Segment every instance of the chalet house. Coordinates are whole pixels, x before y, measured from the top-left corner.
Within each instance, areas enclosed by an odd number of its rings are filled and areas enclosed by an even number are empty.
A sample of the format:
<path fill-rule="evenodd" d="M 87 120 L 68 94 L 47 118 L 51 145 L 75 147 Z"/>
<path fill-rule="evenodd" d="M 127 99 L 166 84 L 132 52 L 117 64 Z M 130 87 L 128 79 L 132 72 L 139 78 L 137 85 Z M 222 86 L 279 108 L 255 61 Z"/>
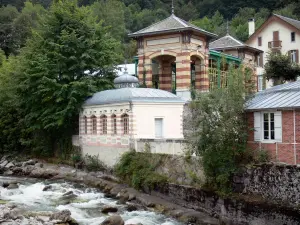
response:
<path fill-rule="evenodd" d="M 300 81 L 294 82 L 276 86 L 257 93 L 255 97 L 248 103 L 246 110 L 247 110 L 248 126 L 253 129 L 250 133 L 248 141 L 248 146 L 254 150 L 259 150 L 263 149 L 268 151 L 272 161 L 280 162 L 290 164 L 300 164 Z"/>
<path fill-rule="evenodd" d="M 257 61 L 257 71 L 259 87 L 259 90 L 263 89 L 262 87 L 268 88 L 274 85 L 272 81 L 267 82 L 263 80 L 264 66 L 267 60 L 267 56 L 269 52 L 280 52 L 283 54 L 289 54 L 292 62 L 300 63 L 299 62 L 300 36 L 300 21 L 279 15 L 274 14 L 266 21 L 255 31 L 255 20 L 249 20 L 249 38 L 246 43 L 247 45 L 260 50 L 263 51 L 260 55 Z"/>

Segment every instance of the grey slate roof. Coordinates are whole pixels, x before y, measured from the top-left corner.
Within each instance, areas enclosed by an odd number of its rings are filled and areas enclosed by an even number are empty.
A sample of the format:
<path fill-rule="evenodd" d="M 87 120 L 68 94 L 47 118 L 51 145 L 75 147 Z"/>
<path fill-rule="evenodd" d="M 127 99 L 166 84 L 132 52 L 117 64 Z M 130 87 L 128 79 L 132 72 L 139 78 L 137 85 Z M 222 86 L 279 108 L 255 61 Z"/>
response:
<path fill-rule="evenodd" d="M 287 109 L 300 108 L 300 80 L 294 82 L 280 85 L 265 90 L 256 94 L 254 98 L 249 101 L 247 105 L 246 110 L 254 111 L 268 109 Z"/>
<path fill-rule="evenodd" d="M 84 106 L 99 105 L 118 103 L 131 102 L 138 102 L 161 103 L 185 103 L 185 101 L 179 97 L 169 92 L 157 89 L 147 88 L 123 88 L 119 89 L 115 89 L 103 91 L 96 93 L 90 98 L 85 101 Z"/>
<path fill-rule="evenodd" d="M 254 48 L 240 41 L 228 34 L 227 35 L 218 39 L 214 41 L 209 44 L 209 49 L 215 50 L 219 50 L 233 48 L 250 48 L 257 51 L 261 51 L 261 50 Z"/>
<path fill-rule="evenodd" d="M 210 32 L 204 30 L 179 18 L 173 14 L 171 16 L 163 20 L 149 26 L 143 29 L 133 33 L 129 34 L 129 37 L 134 37 L 143 36 L 151 34 L 155 34 L 171 32 L 178 31 L 191 30 L 202 33 L 209 36 L 213 37 L 217 37 L 217 35 Z"/>
<path fill-rule="evenodd" d="M 273 14 L 276 16 L 288 23 L 295 27 L 296 28 L 300 30 L 300 21 L 298 20 L 297 20 L 283 16 L 277 14 Z"/>

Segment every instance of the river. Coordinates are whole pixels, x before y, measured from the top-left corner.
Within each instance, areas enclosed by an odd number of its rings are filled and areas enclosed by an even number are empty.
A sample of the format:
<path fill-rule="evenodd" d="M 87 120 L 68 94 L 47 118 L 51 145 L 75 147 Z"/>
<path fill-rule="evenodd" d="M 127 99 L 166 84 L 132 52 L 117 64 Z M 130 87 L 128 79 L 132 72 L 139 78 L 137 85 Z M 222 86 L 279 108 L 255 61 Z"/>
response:
<path fill-rule="evenodd" d="M 77 221 L 80 225 L 98 225 L 106 219 L 109 216 L 101 213 L 101 209 L 105 206 L 113 206 L 118 208 L 118 214 L 122 217 L 126 224 L 136 224 L 141 223 L 144 225 L 180 225 L 182 224 L 170 218 L 168 218 L 163 215 L 150 211 L 136 211 L 130 212 L 126 211 L 125 205 L 117 204 L 117 200 L 104 197 L 104 194 L 98 190 L 93 188 L 89 188 L 83 185 L 74 184 L 67 182 L 62 182 L 54 181 L 52 182 L 33 179 L 9 177 L 0 177 L 0 183 L 16 181 L 20 184 L 17 189 L 7 189 L 0 186 L 0 200 L 14 204 L 19 208 L 23 209 L 30 212 L 50 212 L 59 211 L 67 209 L 71 211 L 71 217 Z M 70 192 L 71 190 L 76 196 L 72 199 L 71 203 L 64 203 L 60 200 L 64 193 Z M 42 191 L 46 185 L 51 185 L 50 189 L 46 191 Z"/>

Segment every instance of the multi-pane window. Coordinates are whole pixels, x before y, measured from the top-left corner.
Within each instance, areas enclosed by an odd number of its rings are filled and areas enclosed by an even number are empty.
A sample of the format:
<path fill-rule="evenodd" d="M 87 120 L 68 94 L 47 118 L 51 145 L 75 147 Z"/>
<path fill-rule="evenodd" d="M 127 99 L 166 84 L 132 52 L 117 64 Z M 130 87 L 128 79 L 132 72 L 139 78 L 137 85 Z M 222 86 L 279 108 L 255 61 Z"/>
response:
<path fill-rule="evenodd" d="M 113 135 L 116 135 L 117 133 L 117 119 L 116 115 L 112 115 L 112 131 Z"/>
<path fill-rule="evenodd" d="M 92 122 L 92 132 L 93 134 L 97 134 L 97 117 L 96 116 L 92 116 L 91 118 Z"/>
<path fill-rule="evenodd" d="M 293 63 L 297 62 L 297 51 L 295 50 L 291 50 L 290 52 L 291 62 L 295 62 Z"/>
<path fill-rule="evenodd" d="M 106 135 L 107 133 L 107 116 L 103 115 L 100 117 L 101 130 L 101 134 Z"/>
<path fill-rule="evenodd" d="M 87 118 L 85 115 L 83 119 L 84 123 L 84 134 L 87 134 Z"/>
<path fill-rule="evenodd" d="M 264 140 L 275 140 L 275 120 L 274 113 L 264 113 L 263 116 L 263 134 Z"/>
<path fill-rule="evenodd" d="M 291 42 L 295 42 L 295 41 L 296 35 L 295 37 L 295 32 L 291 32 Z"/>
<path fill-rule="evenodd" d="M 127 114 L 123 114 L 125 115 L 122 115 L 122 120 L 123 130 L 123 134 L 129 134 L 129 116 Z"/>

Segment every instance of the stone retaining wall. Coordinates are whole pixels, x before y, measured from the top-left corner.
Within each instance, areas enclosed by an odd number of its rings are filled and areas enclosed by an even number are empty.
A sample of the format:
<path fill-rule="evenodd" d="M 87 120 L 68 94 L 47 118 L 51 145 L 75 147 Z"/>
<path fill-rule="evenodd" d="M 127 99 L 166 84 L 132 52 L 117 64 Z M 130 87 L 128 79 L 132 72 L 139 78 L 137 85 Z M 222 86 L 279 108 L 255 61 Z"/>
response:
<path fill-rule="evenodd" d="M 267 164 L 263 164 L 261 165 L 256 165 L 251 168 L 245 169 L 245 171 L 239 175 L 236 175 L 233 179 L 234 188 L 236 192 L 242 192 L 246 194 L 251 194 L 260 195 L 264 198 L 273 201 L 279 202 L 286 205 L 299 208 L 300 204 L 300 166 L 285 165 Z"/>
<path fill-rule="evenodd" d="M 199 189 L 193 187 L 174 184 L 169 184 L 164 187 L 158 188 L 152 195 L 171 201 L 186 208 L 195 209 L 193 210 L 205 212 L 212 216 L 219 218 L 221 222 L 220 224 L 233 225 L 231 224 L 240 225 L 300 225 L 300 213 L 298 209 L 291 208 L 274 204 L 266 203 L 260 199 L 252 198 L 244 199 L 241 197 L 224 199 L 212 192 Z"/>

